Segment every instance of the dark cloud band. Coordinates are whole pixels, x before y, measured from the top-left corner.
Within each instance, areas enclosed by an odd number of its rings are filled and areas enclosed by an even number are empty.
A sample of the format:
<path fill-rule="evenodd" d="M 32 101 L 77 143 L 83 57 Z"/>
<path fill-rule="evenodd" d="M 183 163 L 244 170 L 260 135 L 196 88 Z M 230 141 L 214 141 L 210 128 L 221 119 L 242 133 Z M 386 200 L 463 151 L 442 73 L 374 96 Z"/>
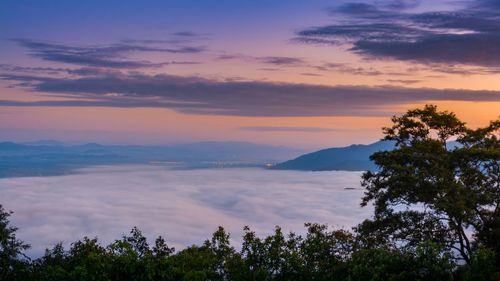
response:
<path fill-rule="evenodd" d="M 29 102 L 0 101 L 0 106 L 88 106 L 169 108 L 183 113 L 246 116 L 372 116 L 387 115 L 391 107 L 412 103 L 447 100 L 454 101 L 483 101 L 500 102 L 500 92 L 464 90 L 445 90 L 422 88 L 347 86 L 330 86 L 252 81 L 224 81 L 212 80 L 196 77 L 185 77 L 170 75 L 159 75 L 151 76 L 142 74 L 114 75 L 109 74 L 101 76 L 86 76 L 74 79 L 41 77 L 25 75 L 0 75 L 1 79 L 16 82 L 37 92 L 53 95 L 60 100 Z"/>

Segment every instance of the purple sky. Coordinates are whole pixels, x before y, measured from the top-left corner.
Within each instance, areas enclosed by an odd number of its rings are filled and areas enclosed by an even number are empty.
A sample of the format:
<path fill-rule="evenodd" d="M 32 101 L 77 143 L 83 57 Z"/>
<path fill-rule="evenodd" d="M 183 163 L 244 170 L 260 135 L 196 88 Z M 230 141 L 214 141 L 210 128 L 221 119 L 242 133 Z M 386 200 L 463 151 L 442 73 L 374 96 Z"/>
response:
<path fill-rule="evenodd" d="M 500 2 L 492 0 L 458 1 L 379 0 L 367 1 L 297 1 L 293 0 L 255 1 L 26 1 L 20 0 L 0 2 L 0 140 L 24 141 L 42 139 L 151 144 L 221 140 L 248 141 L 308 148 L 372 142 L 381 136 L 380 127 L 387 125 L 390 116 L 426 103 L 437 103 L 442 109 L 453 110 L 472 126 L 481 126 L 500 115 Z"/>

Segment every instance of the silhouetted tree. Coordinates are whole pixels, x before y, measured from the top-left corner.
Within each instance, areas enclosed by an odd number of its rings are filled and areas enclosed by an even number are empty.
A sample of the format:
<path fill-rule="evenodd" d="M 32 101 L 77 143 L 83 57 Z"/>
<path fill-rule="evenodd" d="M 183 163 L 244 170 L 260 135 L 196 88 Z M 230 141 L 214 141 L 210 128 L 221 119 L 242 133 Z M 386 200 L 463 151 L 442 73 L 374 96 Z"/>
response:
<path fill-rule="evenodd" d="M 27 257 L 24 255 L 24 251 L 30 248 L 30 245 L 16 238 L 16 232 L 18 228 L 9 225 L 9 217 L 11 213 L 4 210 L 2 205 L 0 203 L 0 280 L 22 280 L 25 273 L 24 271 L 25 265 L 28 261 Z"/>
<path fill-rule="evenodd" d="M 395 150 L 378 152 L 370 156 L 381 170 L 374 172 L 366 172 L 363 176 L 363 185 L 366 189 L 362 204 L 374 203 L 375 211 L 373 220 L 367 220 L 358 226 L 357 231 L 363 243 L 369 247 L 385 247 L 416 246 L 425 241 L 434 241 L 458 252 L 460 257 L 469 264 L 474 248 L 472 237 L 468 234 L 469 230 L 478 238 L 477 243 L 493 248 L 498 247 L 498 219 L 500 215 L 500 146 L 499 137 L 500 121 L 493 122 L 487 127 L 474 130 L 466 127 L 453 113 L 437 110 L 436 106 L 428 105 L 421 109 L 411 110 L 401 116 L 392 118 L 393 126 L 384 129 L 385 140 L 396 142 Z M 456 139 L 456 143 L 449 143 Z"/>

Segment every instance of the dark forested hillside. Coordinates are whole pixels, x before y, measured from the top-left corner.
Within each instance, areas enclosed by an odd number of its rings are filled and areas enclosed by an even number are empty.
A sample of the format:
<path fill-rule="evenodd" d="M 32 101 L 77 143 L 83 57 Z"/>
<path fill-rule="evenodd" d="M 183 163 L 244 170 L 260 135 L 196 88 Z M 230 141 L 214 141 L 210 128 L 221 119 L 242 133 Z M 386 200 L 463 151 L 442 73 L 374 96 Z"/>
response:
<path fill-rule="evenodd" d="M 352 171 L 374 170 L 377 166 L 368 158 L 377 151 L 390 150 L 394 148 L 394 143 L 389 141 L 380 141 L 375 143 L 367 145 L 351 145 L 346 147 L 332 148 L 325 149 L 300 156 L 297 158 L 278 164 L 273 167 L 274 169 L 295 170 L 318 171 L 343 170 Z"/>

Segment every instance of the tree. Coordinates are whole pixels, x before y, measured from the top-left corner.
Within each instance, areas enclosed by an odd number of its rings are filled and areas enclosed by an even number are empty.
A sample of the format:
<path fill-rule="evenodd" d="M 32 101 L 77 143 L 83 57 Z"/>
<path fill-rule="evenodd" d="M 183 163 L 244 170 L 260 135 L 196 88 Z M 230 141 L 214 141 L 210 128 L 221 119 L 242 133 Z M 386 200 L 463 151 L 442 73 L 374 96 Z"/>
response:
<path fill-rule="evenodd" d="M 313 224 L 309 223 L 304 225 L 307 227 L 307 233 L 305 238 L 300 247 L 301 253 L 304 260 L 303 262 L 305 270 L 304 280 L 341 280 L 345 277 L 346 273 L 345 263 L 352 255 L 354 248 L 354 239 L 352 234 L 344 230 L 335 230 L 329 231 L 327 225 Z"/>
<path fill-rule="evenodd" d="M 106 249 L 100 245 L 97 238 L 92 238 L 84 237 L 82 240 L 72 243 L 68 252 L 67 263 L 66 265 L 69 270 L 69 280 L 88 281 L 100 281 L 109 280 L 107 273 L 107 265 L 106 263 L 109 259 Z"/>
<path fill-rule="evenodd" d="M 10 221 L 9 220 L 11 213 L 4 210 L 2 205 L 0 203 L 0 280 L 22 280 L 21 275 L 23 274 L 25 262 L 29 261 L 23 252 L 31 247 L 31 246 L 16 238 L 16 232 L 18 228 L 9 225 Z"/>
<path fill-rule="evenodd" d="M 495 260 L 495 254 L 491 249 L 479 248 L 474 254 L 471 259 L 470 263 L 458 269 L 456 273 L 456 280 L 465 281 L 496 281 L 500 280 L 500 272 Z"/>
<path fill-rule="evenodd" d="M 213 261 L 212 271 L 216 273 L 220 280 L 229 280 L 230 275 L 231 271 L 230 267 L 232 259 L 233 259 L 236 253 L 234 248 L 230 244 L 230 235 L 225 231 L 223 227 L 219 226 L 217 230 L 213 234 L 211 240 L 207 240 L 204 244 L 212 253 Z"/>
<path fill-rule="evenodd" d="M 451 112 L 437 110 L 437 106 L 427 105 L 422 109 L 411 110 L 401 116 L 392 118 L 393 127 L 384 128 L 385 140 L 394 141 L 396 146 L 394 150 L 377 152 L 370 157 L 380 169 L 374 172 L 369 171 L 364 174 L 362 183 L 366 190 L 362 202 L 362 207 L 373 202 L 375 210 L 373 219 L 365 221 L 356 228 L 361 241 L 367 247 L 411 247 L 419 245 L 424 241 L 433 241 L 457 252 L 459 257 L 469 263 L 475 247 L 481 245 L 488 247 L 495 247 L 498 254 L 500 203 L 500 143 L 499 139 L 500 121 L 494 121 L 486 128 L 470 129 Z"/>
<path fill-rule="evenodd" d="M 425 243 L 413 249 L 403 251 L 397 250 L 373 249 L 363 249 L 355 252 L 349 262 L 349 280 L 384 281 L 388 280 L 395 281 L 404 281 L 408 280 L 419 281 L 440 281 L 453 280 L 453 270 L 455 265 L 450 258 L 449 253 L 442 251 L 439 246 L 432 243 Z"/>
<path fill-rule="evenodd" d="M 68 253 L 66 252 L 62 243 L 58 243 L 51 249 L 46 249 L 44 256 L 34 261 L 32 265 L 32 269 L 33 273 L 32 280 L 49 281 L 69 280 L 69 267 L 67 262 L 68 258 Z"/>

